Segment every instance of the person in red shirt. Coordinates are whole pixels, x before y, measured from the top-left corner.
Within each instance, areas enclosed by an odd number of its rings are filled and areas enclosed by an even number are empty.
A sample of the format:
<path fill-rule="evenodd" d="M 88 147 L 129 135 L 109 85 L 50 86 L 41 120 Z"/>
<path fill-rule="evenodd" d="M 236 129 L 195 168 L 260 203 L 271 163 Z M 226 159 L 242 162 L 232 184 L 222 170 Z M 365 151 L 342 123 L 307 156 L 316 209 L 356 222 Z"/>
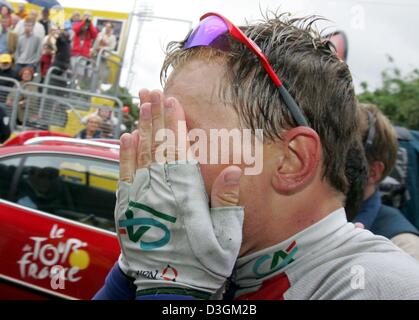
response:
<path fill-rule="evenodd" d="M 78 76 L 80 84 L 83 81 L 80 79 L 85 77 L 87 72 L 86 71 L 88 65 L 88 61 L 80 60 L 79 57 L 90 58 L 91 49 L 96 38 L 98 34 L 97 30 L 93 24 L 91 18 L 91 14 L 85 13 L 83 18 L 81 22 L 74 24 L 73 29 L 74 34 L 73 39 L 73 45 L 71 55 L 71 64 L 73 69 Z"/>
<path fill-rule="evenodd" d="M 46 75 L 52 63 L 52 62 L 54 55 L 54 49 L 51 44 L 44 44 L 43 51 L 40 62 L 41 64 L 41 72 L 42 78 L 45 78 Z"/>
<path fill-rule="evenodd" d="M 88 58 L 90 57 L 90 52 L 93 44 L 98 34 L 98 32 L 91 20 L 90 14 L 85 14 L 83 20 L 77 23 L 73 27 L 74 35 L 73 42 L 72 55 L 73 57 L 82 56 Z"/>

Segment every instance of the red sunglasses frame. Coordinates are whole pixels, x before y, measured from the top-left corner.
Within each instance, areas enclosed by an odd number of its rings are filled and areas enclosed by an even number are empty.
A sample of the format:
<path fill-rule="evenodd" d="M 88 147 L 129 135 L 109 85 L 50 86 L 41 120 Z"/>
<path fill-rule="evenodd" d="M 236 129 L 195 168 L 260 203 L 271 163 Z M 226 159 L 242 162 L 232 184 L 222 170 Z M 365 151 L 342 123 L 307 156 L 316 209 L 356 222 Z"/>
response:
<path fill-rule="evenodd" d="M 200 21 L 210 16 L 216 16 L 223 20 L 227 26 L 231 36 L 242 43 L 256 55 L 262 63 L 264 68 L 274 83 L 277 87 L 283 99 L 291 113 L 294 119 L 299 126 L 304 126 L 309 127 L 308 123 L 306 119 L 303 115 L 300 108 L 284 86 L 282 82 L 278 76 L 273 69 L 268 59 L 258 46 L 250 39 L 237 27 L 226 18 L 218 13 L 209 12 L 202 16 L 201 15 Z"/>

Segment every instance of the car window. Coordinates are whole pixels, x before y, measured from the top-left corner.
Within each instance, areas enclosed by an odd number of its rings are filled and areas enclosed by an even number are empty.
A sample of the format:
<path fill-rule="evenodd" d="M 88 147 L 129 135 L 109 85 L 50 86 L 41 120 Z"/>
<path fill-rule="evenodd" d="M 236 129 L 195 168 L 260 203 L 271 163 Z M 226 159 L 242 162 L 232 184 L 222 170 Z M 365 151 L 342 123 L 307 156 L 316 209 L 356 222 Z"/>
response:
<path fill-rule="evenodd" d="M 108 230 L 115 231 L 113 214 L 116 199 L 115 194 L 118 177 L 118 164 L 109 161 L 70 156 L 33 155 L 27 157 L 23 165 L 22 172 L 20 176 L 14 201 L 19 204 L 27 207 L 43 211 Z"/>
<path fill-rule="evenodd" d="M 18 168 L 22 160 L 21 156 L 8 158 L 0 159 L 0 198 L 3 199 L 9 200 L 13 179 Z"/>

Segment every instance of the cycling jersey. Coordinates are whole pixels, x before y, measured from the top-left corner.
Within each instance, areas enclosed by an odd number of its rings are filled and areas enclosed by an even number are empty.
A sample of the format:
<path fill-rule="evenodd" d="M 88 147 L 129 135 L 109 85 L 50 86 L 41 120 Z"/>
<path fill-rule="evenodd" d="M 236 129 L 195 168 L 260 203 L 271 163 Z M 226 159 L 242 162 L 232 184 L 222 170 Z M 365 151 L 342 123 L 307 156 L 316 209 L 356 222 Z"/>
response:
<path fill-rule="evenodd" d="M 238 259 L 232 280 L 237 288 L 234 295 L 235 299 L 419 299 L 419 263 L 394 245 L 391 241 L 383 237 L 374 235 L 369 231 L 355 227 L 352 223 L 347 222 L 344 209 L 339 209 L 315 224 L 277 245 Z"/>
<path fill-rule="evenodd" d="M 391 241 L 383 237 L 374 235 L 369 231 L 355 227 L 352 223 L 347 222 L 344 209 L 341 208 L 288 239 L 276 245 L 238 259 L 224 298 L 245 299 L 419 299 L 419 263 L 394 245 Z M 96 295 L 95 299 L 130 299 L 136 295 L 130 279 L 123 275 L 116 264 L 106 279 L 104 288 Z M 157 294 L 154 299 L 160 299 Z"/>

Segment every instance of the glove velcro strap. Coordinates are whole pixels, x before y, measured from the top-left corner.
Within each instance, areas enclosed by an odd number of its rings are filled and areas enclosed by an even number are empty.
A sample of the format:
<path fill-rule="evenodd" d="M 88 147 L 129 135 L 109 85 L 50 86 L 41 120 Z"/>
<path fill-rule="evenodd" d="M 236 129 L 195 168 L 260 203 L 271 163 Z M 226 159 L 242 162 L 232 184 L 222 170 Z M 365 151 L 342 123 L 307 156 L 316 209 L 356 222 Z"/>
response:
<path fill-rule="evenodd" d="M 194 298 L 202 300 L 210 300 L 212 293 L 197 290 L 188 288 L 189 289 L 177 287 L 159 287 L 157 288 L 152 288 L 140 290 L 137 291 L 136 294 L 137 297 L 143 296 L 158 295 L 177 295 L 194 297 Z"/>

